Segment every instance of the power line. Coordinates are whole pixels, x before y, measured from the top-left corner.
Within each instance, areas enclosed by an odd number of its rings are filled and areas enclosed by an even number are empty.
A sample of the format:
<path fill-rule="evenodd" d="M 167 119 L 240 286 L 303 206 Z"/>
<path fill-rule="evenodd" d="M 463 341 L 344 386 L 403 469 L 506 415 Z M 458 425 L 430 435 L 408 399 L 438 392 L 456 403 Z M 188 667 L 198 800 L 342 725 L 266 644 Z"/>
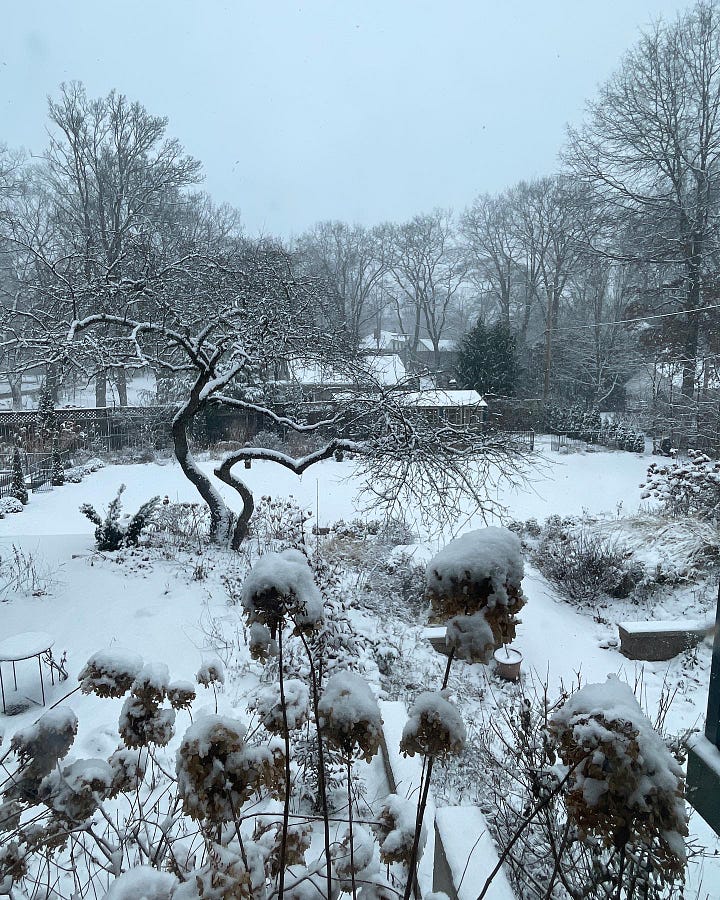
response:
<path fill-rule="evenodd" d="M 659 319 L 682 315 L 686 315 L 691 312 L 701 312 L 720 309 L 720 303 L 696 308 L 690 310 L 683 310 L 659 314 L 648 315 L 622 320 L 581 325 L 570 325 L 556 326 L 555 331 L 570 330 L 587 329 L 640 322 L 644 322 L 653 319 Z"/>

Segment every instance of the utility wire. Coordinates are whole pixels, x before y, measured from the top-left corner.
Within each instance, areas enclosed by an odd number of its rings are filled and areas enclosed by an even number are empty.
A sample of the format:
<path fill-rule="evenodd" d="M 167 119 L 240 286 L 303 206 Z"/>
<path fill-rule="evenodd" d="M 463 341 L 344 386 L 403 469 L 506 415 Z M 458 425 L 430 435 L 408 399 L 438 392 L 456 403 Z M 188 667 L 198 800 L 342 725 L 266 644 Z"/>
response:
<path fill-rule="evenodd" d="M 692 312 L 699 312 L 720 309 L 720 304 L 714 304 L 695 308 L 691 310 L 682 310 L 660 314 L 647 315 L 621 320 L 580 325 L 558 325 L 552 330 L 556 331 L 587 329 L 640 322 L 644 322 L 653 319 L 659 319 L 682 315 L 686 315 Z"/>

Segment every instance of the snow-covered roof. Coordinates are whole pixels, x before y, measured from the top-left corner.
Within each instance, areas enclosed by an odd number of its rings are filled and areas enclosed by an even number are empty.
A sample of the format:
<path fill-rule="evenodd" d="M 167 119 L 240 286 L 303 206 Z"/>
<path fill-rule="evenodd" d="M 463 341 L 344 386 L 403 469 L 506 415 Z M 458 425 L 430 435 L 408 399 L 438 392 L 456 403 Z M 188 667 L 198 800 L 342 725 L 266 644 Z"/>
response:
<path fill-rule="evenodd" d="M 306 386 L 321 385 L 341 387 L 350 385 L 363 378 L 361 369 L 356 374 L 336 369 L 332 366 L 310 361 L 297 360 L 290 364 L 292 380 Z M 401 359 L 396 353 L 388 356 L 367 356 L 360 364 L 363 369 L 382 386 L 392 386 L 404 380 L 406 376 L 406 371 Z"/>
<path fill-rule="evenodd" d="M 438 343 L 438 348 L 439 352 L 451 352 L 457 349 L 457 341 L 450 339 L 441 339 Z M 418 344 L 418 350 L 423 351 L 427 351 L 434 352 L 433 342 L 427 338 L 420 338 Z"/>
<path fill-rule="evenodd" d="M 426 390 L 409 392 L 403 395 L 403 403 L 422 408 L 441 408 L 470 406 L 487 407 L 487 403 L 476 390 L 442 390 Z"/>
<path fill-rule="evenodd" d="M 396 350 L 406 345 L 408 339 L 405 334 L 382 330 L 369 335 L 360 340 L 360 348 L 365 350 L 382 351 Z"/>

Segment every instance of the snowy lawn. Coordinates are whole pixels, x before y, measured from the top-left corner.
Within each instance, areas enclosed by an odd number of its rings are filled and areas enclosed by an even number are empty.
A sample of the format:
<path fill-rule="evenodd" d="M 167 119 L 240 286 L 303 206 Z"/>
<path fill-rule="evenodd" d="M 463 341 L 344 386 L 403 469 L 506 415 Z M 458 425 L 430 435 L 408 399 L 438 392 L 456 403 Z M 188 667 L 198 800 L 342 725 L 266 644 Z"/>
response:
<path fill-rule="evenodd" d="M 231 663 L 231 678 L 220 707 L 240 706 L 244 718 L 244 697 L 257 683 L 259 667 L 248 659 L 238 607 L 229 606 L 221 577 L 239 563 L 235 554 L 215 549 L 200 556 L 187 549 L 139 550 L 108 554 L 93 553 L 93 526 L 77 509 L 85 501 L 102 510 L 115 495 L 121 482 L 127 485 L 122 508 L 130 514 L 154 493 L 178 501 L 198 501 L 197 493 L 174 463 L 108 466 L 78 483 L 33 496 L 24 511 L 0 520 L 0 553 L 4 559 L 15 546 L 34 557 L 47 585 L 46 595 L 7 597 L 0 605 L 0 638 L 24 631 L 45 630 L 55 638 L 55 654 L 67 651 L 70 680 L 49 690 L 49 704 L 76 686 L 77 673 L 94 651 L 114 645 L 130 648 L 148 660 L 166 662 L 173 679 L 193 679 L 206 653 L 217 652 Z M 551 685 L 604 681 L 610 672 L 642 687 L 642 698 L 651 718 L 666 683 L 678 689 L 666 721 L 667 731 L 679 732 L 701 726 L 707 698 L 710 651 L 705 645 L 668 663 L 635 664 L 607 645 L 614 630 L 606 621 L 595 621 L 592 611 L 573 609 L 533 567 L 527 565 L 523 588 L 529 602 L 522 612 L 516 643 L 524 655 L 523 672 Z M 560 455 L 541 448 L 542 467 L 522 489 L 505 489 L 498 498 L 514 520 L 543 519 L 550 515 L 635 514 L 641 506 L 640 489 L 650 457 L 609 451 Z M 325 525 L 358 517 L 352 462 L 329 461 L 314 467 L 300 479 L 274 464 L 256 463 L 242 475 L 256 495 L 292 496 L 313 513 L 310 524 Z M 362 634 L 384 631 L 412 652 L 402 660 L 404 670 L 415 670 L 408 683 L 409 694 L 429 686 L 425 680 L 442 669 L 442 662 L 421 638 L 422 624 L 374 620 L 370 612 L 354 611 L 354 623 Z M 74 693 L 68 702 L 80 718 L 80 731 L 72 753 L 91 756 L 108 754 L 118 745 L 117 718 L 121 702 Z M 518 689 L 502 685 L 482 667 L 458 665 L 458 678 L 466 679 L 468 697 L 489 687 L 500 700 Z M 720 896 L 720 862 L 705 860 L 701 896 Z M 0 734 L 9 735 L 37 718 L 37 708 L 13 718 L 0 718 Z M 692 834 L 714 854 L 720 845 L 698 817 L 692 818 Z M 17 665 L 21 691 L 36 695 L 36 667 Z M 416 561 L 431 556 L 452 534 L 413 546 Z M 468 509 L 458 516 L 457 533 L 482 525 Z M 213 694 L 200 688 L 198 704 L 214 706 Z M 223 485 L 221 491 L 230 505 L 237 507 L 236 496 Z M 691 883 L 698 886 L 701 866 L 693 865 Z M 190 721 L 182 711 L 178 716 L 179 734 Z M 208 459 L 201 464 L 208 472 L 214 464 Z"/>

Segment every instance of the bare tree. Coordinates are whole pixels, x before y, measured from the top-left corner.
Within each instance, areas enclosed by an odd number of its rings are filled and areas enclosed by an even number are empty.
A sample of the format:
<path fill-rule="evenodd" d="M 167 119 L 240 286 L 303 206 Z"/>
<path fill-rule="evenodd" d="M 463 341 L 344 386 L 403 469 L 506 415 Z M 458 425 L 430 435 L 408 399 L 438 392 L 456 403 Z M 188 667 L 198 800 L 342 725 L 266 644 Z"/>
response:
<path fill-rule="evenodd" d="M 702 324 L 703 293 L 710 255 L 717 243 L 717 204 L 720 155 L 720 13 L 715 2 L 699 2 L 671 24 L 657 23 L 626 56 L 618 72 L 601 88 L 597 99 L 589 104 L 587 123 L 579 130 L 571 130 L 567 157 L 574 170 L 597 191 L 614 216 L 633 231 L 634 241 L 616 249 L 617 255 L 644 265 L 674 270 L 660 304 L 667 309 L 680 309 L 684 314 L 682 395 L 692 400 L 696 389 L 696 367 Z"/>

